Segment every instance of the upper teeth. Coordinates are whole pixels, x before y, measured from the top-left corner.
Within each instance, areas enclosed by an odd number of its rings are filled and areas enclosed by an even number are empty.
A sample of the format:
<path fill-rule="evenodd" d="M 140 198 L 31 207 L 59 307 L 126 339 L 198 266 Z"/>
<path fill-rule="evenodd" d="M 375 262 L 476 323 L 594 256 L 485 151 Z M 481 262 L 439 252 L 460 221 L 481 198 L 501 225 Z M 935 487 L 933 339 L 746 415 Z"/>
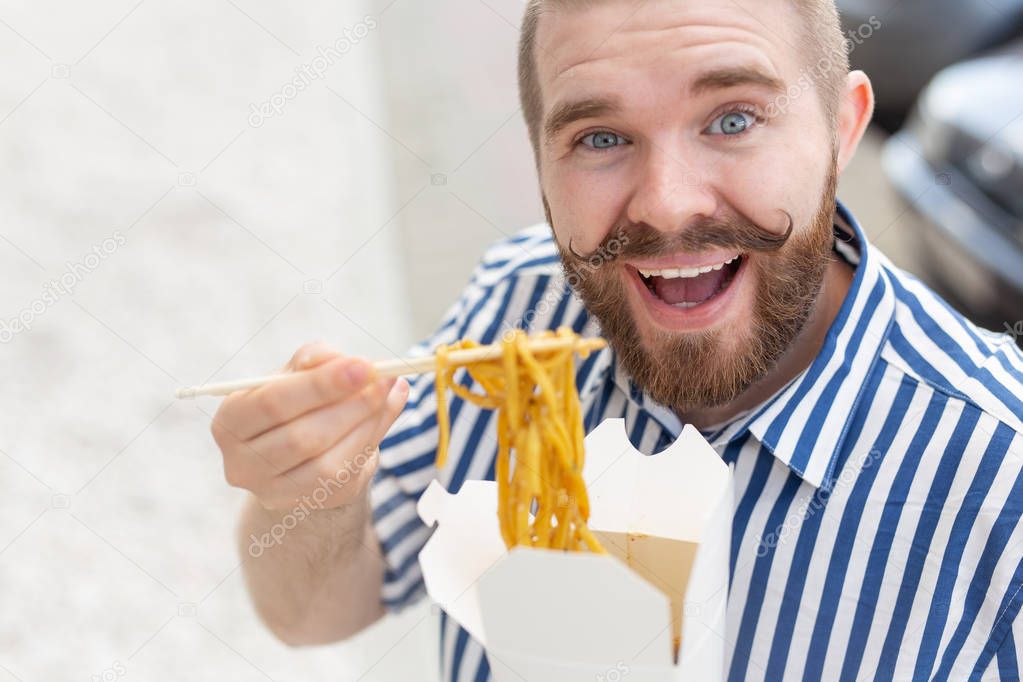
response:
<path fill-rule="evenodd" d="M 711 265 L 695 268 L 672 268 L 653 270 L 638 269 L 643 277 L 651 277 L 655 276 L 668 279 L 677 278 L 691 278 L 712 271 L 719 270 L 726 265 L 738 259 L 739 255 L 716 265 Z"/>

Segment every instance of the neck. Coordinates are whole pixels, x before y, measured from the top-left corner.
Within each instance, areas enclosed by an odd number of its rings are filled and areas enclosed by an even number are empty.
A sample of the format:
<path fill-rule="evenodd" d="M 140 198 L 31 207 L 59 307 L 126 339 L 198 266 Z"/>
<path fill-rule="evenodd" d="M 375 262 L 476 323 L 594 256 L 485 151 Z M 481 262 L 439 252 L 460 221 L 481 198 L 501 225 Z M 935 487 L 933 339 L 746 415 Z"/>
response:
<path fill-rule="evenodd" d="M 812 363 L 821 350 L 828 331 L 843 304 L 853 279 L 853 270 L 843 261 L 833 258 L 828 264 L 821 290 L 807 323 L 794 342 L 770 372 L 730 403 L 710 408 L 695 410 L 679 415 L 683 422 L 691 423 L 698 428 L 703 429 L 728 421 L 743 412 L 755 407 L 777 392 Z"/>

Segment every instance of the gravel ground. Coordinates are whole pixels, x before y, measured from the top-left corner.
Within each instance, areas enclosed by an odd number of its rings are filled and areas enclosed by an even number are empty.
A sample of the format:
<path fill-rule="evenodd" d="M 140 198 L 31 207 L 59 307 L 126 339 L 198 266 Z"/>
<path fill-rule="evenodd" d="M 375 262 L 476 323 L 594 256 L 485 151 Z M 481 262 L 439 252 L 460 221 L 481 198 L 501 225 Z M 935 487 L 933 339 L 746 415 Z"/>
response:
<path fill-rule="evenodd" d="M 0 210 L 6 218 L 0 229 L 0 357 L 5 376 L 0 397 L 0 680 L 431 680 L 436 669 L 436 624 L 425 605 L 382 623 L 348 644 L 297 650 L 281 646 L 258 624 L 244 591 L 232 536 L 242 495 L 224 484 L 218 454 L 207 430 L 217 401 L 173 402 L 175 386 L 265 372 L 306 340 L 324 337 L 354 353 L 388 358 L 429 329 L 454 296 L 486 244 L 540 218 L 525 131 L 517 113 L 513 64 L 520 0 L 306 2 L 300 10 L 263 0 L 188 0 L 170 5 L 145 0 L 18 3 L 0 1 L 0 54 L 8 66 L 0 80 Z M 887 250 L 899 254 L 897 210 L 876 169 L 876 137 L 843 180 L 842 193 Z M 284 88 L 297 73 L 324 66 L 316 57 L 344 36 L 350 41 L 302 91 Z M 280 105 L 273 115 L 257 114 L 263 101 Z"/>

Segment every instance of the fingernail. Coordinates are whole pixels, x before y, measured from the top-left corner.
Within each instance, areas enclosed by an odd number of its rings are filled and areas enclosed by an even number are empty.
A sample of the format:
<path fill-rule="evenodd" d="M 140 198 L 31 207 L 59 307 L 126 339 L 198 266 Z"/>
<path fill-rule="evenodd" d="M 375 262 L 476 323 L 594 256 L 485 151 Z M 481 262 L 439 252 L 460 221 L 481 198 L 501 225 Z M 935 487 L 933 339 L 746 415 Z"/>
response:
<path fill-rule="evenodd" d="M 355 385 L 359 385 L 365 382 L 369 374 L 369 369 L 365 363 L 360 362 L 356 362 L 347 366 L 345 371 L 349 381 Z"/>

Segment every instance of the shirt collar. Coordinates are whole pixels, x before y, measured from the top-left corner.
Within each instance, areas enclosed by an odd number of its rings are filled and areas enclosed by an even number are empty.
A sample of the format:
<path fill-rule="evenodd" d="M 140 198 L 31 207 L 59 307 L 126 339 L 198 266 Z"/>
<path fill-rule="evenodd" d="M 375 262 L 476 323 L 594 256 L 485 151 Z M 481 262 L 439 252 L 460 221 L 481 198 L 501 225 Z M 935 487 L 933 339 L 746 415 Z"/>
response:
<path fill-rule="evenodd" d="M 894 318 L 895 296 L 880 263 L 882 256 L 870 246 L 859 223 L 841 202 L 836 202 L 837 212 L 853 229 L 860 260 L 848 293 L 824 340 L 821 350 L 810 366 L 757 408 L 737 419 L 712 437 L 713 444 L 721 445 L 751 434 L 775 457 L 813 487 L 831 490 L 836 458 L 866 386 L 866 379 L 879 356 Z M 636 403 L 667 431 L 677 437 L 683 425 L 673 411 L 656 403 L 637 389 L 613 356 L 609 369 L 613 380 L 632 402 Z"/>

